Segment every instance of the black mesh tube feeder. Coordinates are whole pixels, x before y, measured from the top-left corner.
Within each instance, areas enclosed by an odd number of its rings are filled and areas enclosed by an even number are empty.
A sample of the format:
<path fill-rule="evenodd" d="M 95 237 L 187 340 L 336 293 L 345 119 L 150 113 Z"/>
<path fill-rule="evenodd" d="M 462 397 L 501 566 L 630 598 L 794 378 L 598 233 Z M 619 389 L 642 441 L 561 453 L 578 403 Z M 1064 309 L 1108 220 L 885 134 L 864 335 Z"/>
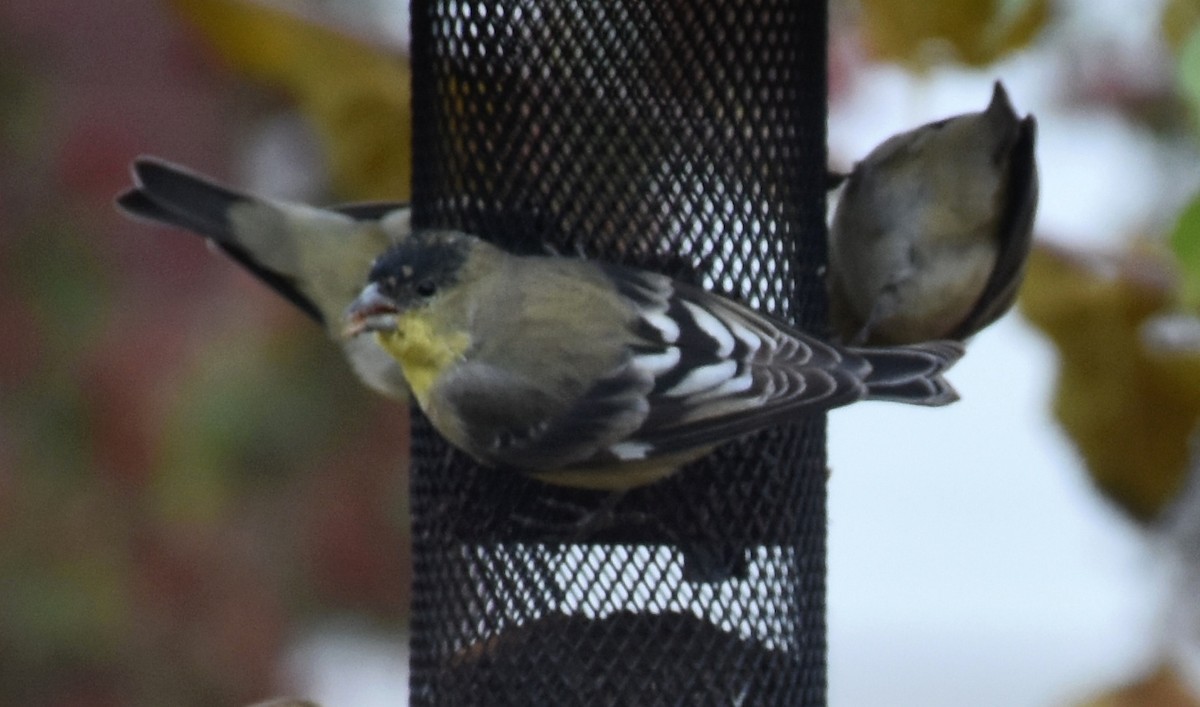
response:
<path fill-rule="evenodd" d="M 656 270 L 732 297 L 817 332 L 825 328 L 824 243 L 826 3 L 789 0 L 413 0 L 414 204 L 417 225 L 465 229 L 513 251 L 611 260 Z M 479 467 L 443 442 L 421 418 L 414 421 L 413 463 L 414 573 L 411 698 L 413 705 L 820 705 L 825 703 L 825 418 L 815 415 L 725 445 L 670 479 L 618 497 L 549 487 L 511 472 Z"/>

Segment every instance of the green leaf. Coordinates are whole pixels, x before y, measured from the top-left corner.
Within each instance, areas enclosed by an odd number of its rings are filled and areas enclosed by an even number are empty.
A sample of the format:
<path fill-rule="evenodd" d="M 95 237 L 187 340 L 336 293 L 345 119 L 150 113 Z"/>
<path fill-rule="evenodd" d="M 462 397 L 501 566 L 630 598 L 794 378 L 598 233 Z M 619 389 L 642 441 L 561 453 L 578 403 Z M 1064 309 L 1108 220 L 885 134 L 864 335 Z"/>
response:
<path fill-rule="evenodd" d="M 1184 303 L 1194 311 L 1200 311 L 1200 195 L 1197 195 L 1183 210 L 1170 236 L 1169 243 L 1179 266 L 1182 277 L 1181 293 Z"/>
<path fill-rule="evenodd" d="M 1200 27 L 1192 30 L 1180 51 L 1177 78 L 1180 92 L 1192 109 L 1193 118 L 1200 116 Z"/>

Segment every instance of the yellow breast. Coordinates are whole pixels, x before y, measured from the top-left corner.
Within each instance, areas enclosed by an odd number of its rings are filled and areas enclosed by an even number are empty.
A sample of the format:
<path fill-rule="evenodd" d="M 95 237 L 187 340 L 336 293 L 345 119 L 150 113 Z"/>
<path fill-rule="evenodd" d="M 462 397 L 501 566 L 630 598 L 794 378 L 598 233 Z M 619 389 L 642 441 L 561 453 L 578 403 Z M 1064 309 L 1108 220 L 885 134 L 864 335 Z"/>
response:
<path fill-rule="evenodd" d="M 376 339 L 380 346 L 398 361 L 408 383 L 421 407 L 426 410 L 430 389 L 449 366 L 462 357 L 471 342 L 469 336 L 465 332 L 444 333 L 436 331 L 427 318 L 415 312 L 409 312 L 397 318 L 397 329 L 389 332 L 375 332 Z"/>

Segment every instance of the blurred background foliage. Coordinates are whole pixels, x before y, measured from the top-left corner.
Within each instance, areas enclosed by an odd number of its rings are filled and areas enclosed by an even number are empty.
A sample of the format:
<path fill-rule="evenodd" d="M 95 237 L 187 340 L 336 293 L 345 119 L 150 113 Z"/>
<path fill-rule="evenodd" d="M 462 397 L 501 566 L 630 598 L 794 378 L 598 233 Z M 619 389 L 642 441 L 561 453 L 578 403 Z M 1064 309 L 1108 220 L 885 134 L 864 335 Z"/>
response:
<path fill-rule="evenodd" d="M 409 181 L 408 61 L 397 47 L 268 7 L 220 0 L 55 2 L 0 5 L 0 319 L 6 332 L 0 348 L 0 705 L 235 705 L 269 697 L 290 680 L 280 657 L 310 627 L 345 615 L 398 635 L 405 623 L 408 576 L 405 505 L 406 412 L 363 391 L 318 328 L 191 236 L 134 225 L 113 212 L 112 197 L 129 183 L 127 164 L 138 153 L 156 153 L 233 181 L 240 159 L 265 165 L 258 189 L 319 200 L 408 197 Z M 312 162 L 315 179 L 273 180 L 271 172 L 294 172 L 297 153 Z"/>
<path fill-rule="evenodd" d="M 359 387 L 318 328 L 224 259 L 207 256 L 194 237 L 127 223 L 113 211 L 110 200 L 128 184 L 127 165 L 136 154 L 155 153 L 256 191 L 319 202 L 406 198 L 411 188 L 409 78 L 404 29 L 378 19 L 385 3 L 224 0 L 48 0 L 0 6 L 0 392 L 0 704 L 93 706 L 242 704 L 269 697 L 295 684 L 282 658 L 314 625 L 348 615 L 400 640 L 407 612 L 406 412 Z M 1081 451 L 1097 488 L 1132 517 L 1151 526 L 1175 498 L 1194 462 L 1188 449 L 1200 410 L 1200 199 L 1182 210 L 1173 229 L 1131 240 L 1130 252 L 1097 254 L 1042 246 L 1035 255 L 1021 307 L 1061 352 L 1056 414 Z M 1059 7 L 1055 0 L 834 0 L 830 88 L 834 97 L 856 63 L 893 62 L 917 73 L 945 64 L 983 66 L 1037 41 L 1053 41 Z M 1079 95 L 1167 136 L 1196 132 L 1200 114 L 1200 0 L 1167 0 L 1161 32 L 1174 53 L 1173 83 L 1109 87 L 1102 95 Z M 1096 699 L 1095 705 L 1197 704 L 1167 662 L 1143 681 Z"/>

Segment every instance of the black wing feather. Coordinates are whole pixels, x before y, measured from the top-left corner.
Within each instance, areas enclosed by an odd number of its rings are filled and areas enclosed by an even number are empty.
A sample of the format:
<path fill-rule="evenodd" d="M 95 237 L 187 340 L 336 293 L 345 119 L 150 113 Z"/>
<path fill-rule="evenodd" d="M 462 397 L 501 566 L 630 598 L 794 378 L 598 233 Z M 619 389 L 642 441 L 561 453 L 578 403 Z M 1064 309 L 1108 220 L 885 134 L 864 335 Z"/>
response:
<path fill-rule="evenodd" d="M 870 397 L 943 405 L 953 391 L 940 375 L 963 351 L 958 344 L 939 342 L 921 346 L 851 349 L 824 342 L 785 323 L 708 292 L 653 273 L 611 266 L 602 266 L 618 292 L 629 304 L 628 343 L 621 361 L 576 399 L 542 404 L 543 388 L 478 363 L 464 363 L 447 386 L 445 398 L 454 401 L 462 418 L 478 420 L 467 437 L 483 444 L 472 452 L 481 459 L 534 471 L 566 471 L 617 462 L 642 460 L 709 447 L 799 415 L 816 413 Z"/>
<path fill-rule="evenodd" d="M 567 410 L 534 429 L 510 436 L 503 451 L 506 458 L 536 469 L 552 469 L 658 456 L 709 446 L 760 429 L 785 417 L 822 411 L 866 397 L 868 390 L 864 380 L 871 367 L 862 356 L 839 349 L 802 333 L 785 324 L 707 292 L 652 273 L 613 266 L 603 266 L 618 291 L 640 315 L 630 325 L 630 333 L 637 337 L 620 366 L 599 380 Z M 676 388 L 699 369 L 714 366 L 712 379 L 690 394 L 679 395 Z M 645 363 L 648 357 L 660 356 L 677 347 L 679 351 L 678 363 L 665 371 L 654 371 Z M 636 424 L 627 424 L 633 403 L 641 406 Z M 660 329 L 663 315 L 676 324 L 679 331 Z M 623 416 L 622 424 L 610 424 L 614 414 Z M 742 384 L 741 390 L 724 385 L 736 380 Z M 641 458 L 630 450 L 643 450 Z"/>

